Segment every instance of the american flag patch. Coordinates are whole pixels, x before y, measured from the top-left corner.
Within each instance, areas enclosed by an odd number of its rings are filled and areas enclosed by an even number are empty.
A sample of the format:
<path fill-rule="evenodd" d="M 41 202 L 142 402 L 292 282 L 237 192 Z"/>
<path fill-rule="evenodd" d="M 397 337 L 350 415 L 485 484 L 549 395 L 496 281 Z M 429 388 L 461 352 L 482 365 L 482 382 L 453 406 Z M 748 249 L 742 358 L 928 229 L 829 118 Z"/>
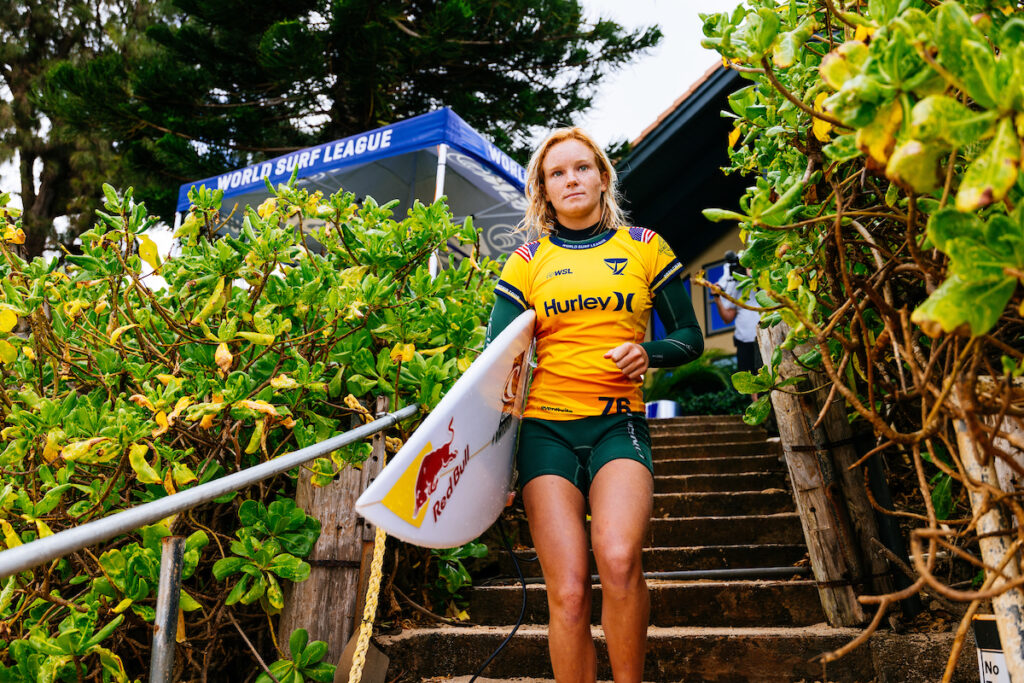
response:
<path fill-rule="evenodd" d="M 540 242 L 538 240 L 524 244 L 513 252 L 520 256 L 527 262 L 531 261 L 539 246 Z"/>
<path fill-rule="evenodd" d="M 655 237 L 656 233 L 651 230 L 637 227 L 629 228 L 629 234 L 632 239 L 639 242 L 648 243 Z"/>

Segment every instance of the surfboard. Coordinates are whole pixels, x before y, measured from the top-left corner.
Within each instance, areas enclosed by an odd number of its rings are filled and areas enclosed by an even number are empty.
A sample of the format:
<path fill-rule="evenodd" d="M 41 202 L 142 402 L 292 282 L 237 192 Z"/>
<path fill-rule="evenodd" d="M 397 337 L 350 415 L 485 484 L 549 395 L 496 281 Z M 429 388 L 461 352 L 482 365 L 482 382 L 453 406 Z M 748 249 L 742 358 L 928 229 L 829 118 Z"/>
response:
<path fill-rule="evenodd" d="M 459 379 L 356 502 L 356 511 L 364 518 L 401 540 L 424 547 L 444 548 L 460 546 L 475 539 L 494 523 L 502 510 L 512 485 L 514 447 L 525 398 L 529 365 L 533 352 L 535 312 L 530 310 L 521 314 L 495 338 Z"/>

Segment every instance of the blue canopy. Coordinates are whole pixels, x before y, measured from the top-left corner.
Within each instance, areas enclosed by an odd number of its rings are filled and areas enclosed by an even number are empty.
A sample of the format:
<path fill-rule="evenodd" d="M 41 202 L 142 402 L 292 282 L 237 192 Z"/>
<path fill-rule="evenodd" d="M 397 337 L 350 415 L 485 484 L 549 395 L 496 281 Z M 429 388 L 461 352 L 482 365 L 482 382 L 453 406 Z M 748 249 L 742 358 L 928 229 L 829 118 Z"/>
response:
<path fill-rule="evenodd" d="M 229 209 L 233 204 L 257 206 L 268 194 L 264 179 L 268 177 L 273 186 L 286 181 L 298 167 L 297 184 L 334 194 L 339 188 L 382 202 L 400 199 L 396 214 L 401 215 L 416 199 L 429 204 L 437 194 L 445 194 L 457 221 L 472 215 L 475 225 L 482 229 L 482 250 L 489 255 L 510 252 L 522 242 L 522 237 L 511 234 L 527 207 L 524 192 L 525 170 L 505 153 L 485 139 L 448 107 L 416 117 L 338 140 L 300 150 L 213 177 L 184 184 L 179 189 L 177 211 L 189 209 L 187 193 L 194 186 L 204 185 L 224 190 L 224 204 Z"/>

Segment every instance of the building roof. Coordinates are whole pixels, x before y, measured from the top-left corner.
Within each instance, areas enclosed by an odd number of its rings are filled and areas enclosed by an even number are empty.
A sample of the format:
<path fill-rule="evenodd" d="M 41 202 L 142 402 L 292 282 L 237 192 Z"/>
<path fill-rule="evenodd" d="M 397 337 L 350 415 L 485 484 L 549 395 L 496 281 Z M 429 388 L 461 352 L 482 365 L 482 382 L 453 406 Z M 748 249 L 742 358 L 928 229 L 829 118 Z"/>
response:
<path fill-rule="evenodd" d="M 722 64 L 717 62 L 711 66 L 677 99 L 649 125 L 630 143 L 631 148 L 635 148 L 647 135 L 653 131 L 671 114 L 678 108 L 695 92 L 706 82 L 713 73 L 724 68 Z"/>

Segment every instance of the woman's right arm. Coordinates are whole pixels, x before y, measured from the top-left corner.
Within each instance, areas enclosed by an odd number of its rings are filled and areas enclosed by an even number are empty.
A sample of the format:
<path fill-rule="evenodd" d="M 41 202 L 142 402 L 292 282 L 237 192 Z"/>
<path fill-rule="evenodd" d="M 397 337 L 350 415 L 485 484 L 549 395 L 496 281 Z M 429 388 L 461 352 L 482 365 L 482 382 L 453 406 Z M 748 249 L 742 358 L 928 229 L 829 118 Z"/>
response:
<path fill-rule="evenodd" d="M 514 320 L 523 312 L 522 308 L 508 299 L 498 295 L 495 300 L 489 319 L 486 336 L 485 347 L 495 338 Z"/>

